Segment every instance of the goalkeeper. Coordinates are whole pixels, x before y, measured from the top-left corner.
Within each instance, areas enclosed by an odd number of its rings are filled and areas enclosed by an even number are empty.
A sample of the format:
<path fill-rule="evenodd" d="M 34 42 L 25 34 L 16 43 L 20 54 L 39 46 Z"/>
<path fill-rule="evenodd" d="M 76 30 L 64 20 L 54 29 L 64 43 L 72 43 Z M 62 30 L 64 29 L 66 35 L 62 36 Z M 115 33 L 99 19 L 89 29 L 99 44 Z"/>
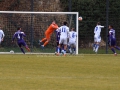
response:
<path fill-rule="evenodd" d="M 47 45 L 50 40 L 50 37 L 53 32 L 57 29 L 58 29 L 58 26 L 54 20 L 52 23 L 45 32 L 45 38 L 44 38 L 41 40 L 39 40 L 40 45 L 41 43 L 45 43 L 44 44 L 40 46 L 43 47 Z"/>

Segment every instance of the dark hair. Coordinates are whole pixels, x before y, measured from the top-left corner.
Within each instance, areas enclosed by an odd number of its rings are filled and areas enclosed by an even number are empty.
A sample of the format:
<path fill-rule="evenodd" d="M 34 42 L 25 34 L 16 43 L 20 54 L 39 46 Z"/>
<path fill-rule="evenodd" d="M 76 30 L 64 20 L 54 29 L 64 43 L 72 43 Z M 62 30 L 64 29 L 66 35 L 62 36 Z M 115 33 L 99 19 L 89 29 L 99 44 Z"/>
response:
<path fill-rule="evenodd" d="M 63 25 L 67 25 L 67 24 L 66 20 L 64 23 L 63 21 Z"/>
<path fill-rule="evenodd" d="M 98 22 L 97 21 L 97 25 L 100 25 L 102 23 Z"/>
<path fill-rule="evenodd" d="M 113 28 L 113 25 L 108 25 L 112 28 Z"/>
<path fill-rule="evenodd" d="M 17 30 L 20 30 L 21 27 L 18 27 Z"/>
<path fill-rule="evenodd" d="M 73 31 L 75 31 L 75 28 L 72 28 Z"/>

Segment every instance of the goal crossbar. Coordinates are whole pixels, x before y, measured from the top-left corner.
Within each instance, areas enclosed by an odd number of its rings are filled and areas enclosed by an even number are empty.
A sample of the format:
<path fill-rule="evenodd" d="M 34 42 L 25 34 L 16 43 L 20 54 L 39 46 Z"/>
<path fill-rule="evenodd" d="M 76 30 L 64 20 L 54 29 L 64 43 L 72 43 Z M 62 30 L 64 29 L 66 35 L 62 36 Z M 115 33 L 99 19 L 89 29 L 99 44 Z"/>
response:
<path fill-rule="evenodd" d="M 24 11 L 0 11 L 0 13 L 19 13 L 32 14 L 76 14 L 77 16 L 78 12 L 36 12 Z"/>

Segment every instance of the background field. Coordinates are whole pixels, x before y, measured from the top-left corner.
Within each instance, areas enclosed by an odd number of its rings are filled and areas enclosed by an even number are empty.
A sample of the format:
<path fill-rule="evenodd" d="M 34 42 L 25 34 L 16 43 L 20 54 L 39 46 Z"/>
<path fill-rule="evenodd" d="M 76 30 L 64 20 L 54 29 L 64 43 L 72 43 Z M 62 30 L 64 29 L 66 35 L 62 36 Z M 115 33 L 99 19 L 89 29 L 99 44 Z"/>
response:
<path fill-rule="evenodd" d="M 105 55 L 104 53 L 103 55 L 97 54 L 99 55 L 91 54 L 93 55 L 85 54 L 81 54 L 77 56 L 69 56 L 63 57 L 63 56 L 45 55 L 25 55 L 11 54 L 9 55 L 0 55 L 0 90 L 119 90 L 120 88 L 120 56 L 114 56 L 111 54 Z"/>

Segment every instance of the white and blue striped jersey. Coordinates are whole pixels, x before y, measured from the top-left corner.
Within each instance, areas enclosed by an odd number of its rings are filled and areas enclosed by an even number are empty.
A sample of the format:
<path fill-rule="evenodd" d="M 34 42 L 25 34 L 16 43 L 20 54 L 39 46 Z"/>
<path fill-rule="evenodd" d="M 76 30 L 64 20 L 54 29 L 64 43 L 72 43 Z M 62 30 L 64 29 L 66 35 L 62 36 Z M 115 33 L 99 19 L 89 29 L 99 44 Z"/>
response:
<path fill-rule="evenodd" d="M 64 25 L 57 29 L 58 32 L 60 32 L 60 38 L 67 38 L 69 34 L 69 27 L 68 27 Z"/>
<path fill-rule="evenodd" d="M 104 26 L 98 25 L 94 28 L 94 32 L 95 36 L 100 36 L 101 30 L 101 28 L 104 28 Z"/>
<path fill-rule="evenodd" d="M 77 34 L 75 31 L 70 31 L 69 34 L 69 42 L 76 42 Z"/>

